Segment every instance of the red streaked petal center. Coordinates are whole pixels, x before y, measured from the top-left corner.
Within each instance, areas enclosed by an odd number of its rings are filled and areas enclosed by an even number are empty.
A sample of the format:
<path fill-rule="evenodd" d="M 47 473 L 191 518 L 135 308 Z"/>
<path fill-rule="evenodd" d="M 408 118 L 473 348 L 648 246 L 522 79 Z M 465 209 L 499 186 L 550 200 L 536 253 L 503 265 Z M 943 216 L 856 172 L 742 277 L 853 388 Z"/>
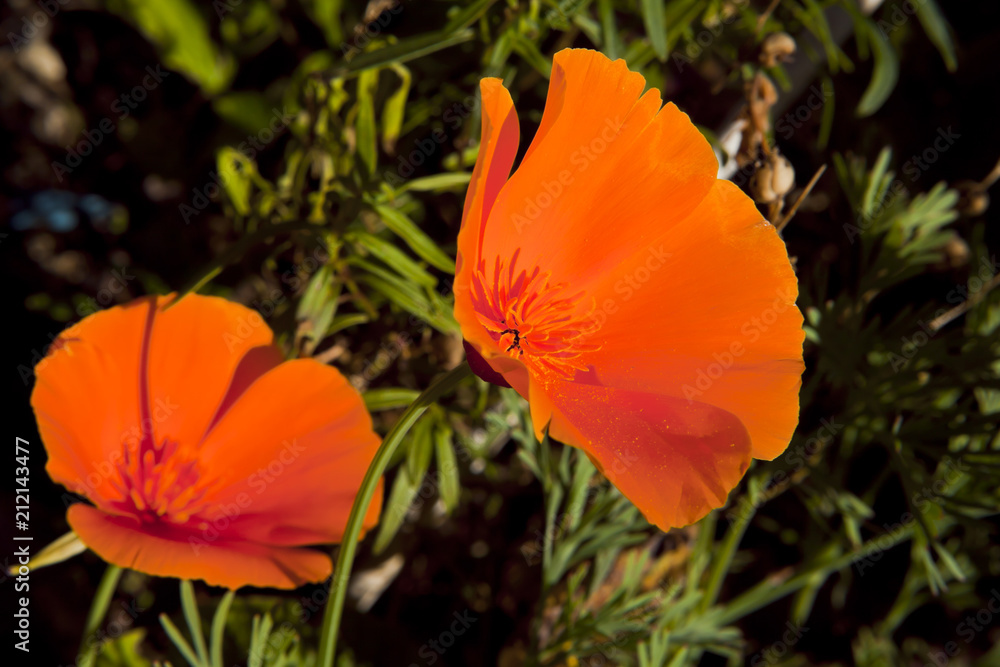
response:
<path fill-rule="evenodd" d="M 473 277 L 472 301 L 477 318 L 503 353 L 532 367 L 537 373 L 571 380 L 578 371 L 588 370 L 582 356 L 600 347 L 588 340 L 596 304 L 593 298 L 587 299 L 583 291 L 573 291 L 566 282 L 553 282 L 551 274 L 536 266 L 530 269 L 518 269 L 519 250 L 507 263 L 497 256 L 491 271 L 487 270 L 486 262 L 481 259 Z"/>

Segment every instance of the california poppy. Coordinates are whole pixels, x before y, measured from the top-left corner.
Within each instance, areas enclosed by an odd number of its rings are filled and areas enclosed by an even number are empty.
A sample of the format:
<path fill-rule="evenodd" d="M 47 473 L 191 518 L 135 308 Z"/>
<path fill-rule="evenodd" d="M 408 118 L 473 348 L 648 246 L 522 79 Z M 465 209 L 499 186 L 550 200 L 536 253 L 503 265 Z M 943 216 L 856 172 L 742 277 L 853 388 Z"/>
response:
<path fill-rule="evenodd" d="M 269 328 L 256 312 L 220 298 L 190 295 L 174 303 L 175 296 L 144 298 L 88 316 L 58 337 L 39 365 L 31 400 L 48 457 L 47 470 L 52 479 L 93 502 L 71 504 L 66 518 L 81 541 L 108 562 L 150 574 L 201 580 L 234 589 L 244 585 L 289 588 L 325 579 L 332 573 L 329 555 L 303 546 L 339 542 L 359 485 L 380 443 L 360 396 L 337 370 L 310 359 L 283 361 Z M 380 507 L 380 491 L 366 516 L 366 528 L 375 524 Z"/>
<path fill-rule="evenodd" d="M 747 196 L 731 183 L 717 178 L 718 163 L 708 142 L 675 104 L 662 105 L 660 94 L 624 64 L 589 50 L 564 50 L 555 55 L 545 108 L 538 131 L 515 172 L 510 175 L 519 144 L 518 120 L 510 95 L 497 78 L 482 80 L 482 143 L 466 199 L 459 239 L 455 310 L 474 370 L 486 379 L 508 384 L 529 400 L 535 430 L 583 449 L 610 480 L 655 524 L 664 529 L 690 524 L 723 504 L 754 458 L 772 459 L 785 449 L 797 423 L 803 339 L 795 276 L 782 240 Z"/>

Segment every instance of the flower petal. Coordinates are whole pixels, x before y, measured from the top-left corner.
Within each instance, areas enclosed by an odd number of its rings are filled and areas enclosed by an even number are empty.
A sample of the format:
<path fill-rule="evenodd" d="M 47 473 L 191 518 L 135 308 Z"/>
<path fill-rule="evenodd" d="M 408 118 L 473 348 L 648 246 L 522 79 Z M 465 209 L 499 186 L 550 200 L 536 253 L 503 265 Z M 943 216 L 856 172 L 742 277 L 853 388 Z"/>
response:
<path fill-rule="evenodd" d="M 737 485 L 750 464 L 750 439 L 745 428 L 735 416 L 711 405 L 647 393 L 576 383 L 563 382 L 551 387 L 544 401 L 551 401 L 552 421 L 550 428 L 552 435 L 585 451 L 610 481 L 641 510 L 649 521 L 664 530 L 691 524 L 725 503 L 729 492 Z"/>
<path fill-rule="evenodd" d="M 718 181 L 702 204 L 681 223 L 653 237 L 592 290 L 599 309 L 594 321 L 597 331 L 592 341 L 601 347 L 588 357 L 604 385 L 681 397 L 709 403 L 737 416 L 751 434 L 754 458 L 772 459 L 786 448 L 798 421 L 798 395 L 802 370 L 803 318 L 796 306 L 797 282 L 782 240 L 745 194 L 729 181 Z M 652 227 L 657 213 L 648 212 L 642 216 Z"/>
<path fill-rule="evenodd" d="M 197 444 L 205 435 L 226 395 L 236 371 L 244 357 L 253 348 L 270 345 L 273 339 L 273 333 L 257 312 L 239 304 L 216 297 L 188 294 L 175 304 L 173 296 L 161 298 L 151 333 L 147 368 L 151 419 L 155 443 L 168 439 L 187 444 Z"/>
<path fill-rule="evenodd" d="M 70 525 L 83 542 L 107 562 L 153 575 L 186 579 L 201 579 L 209 584 L 235 589 L 246 586 L 292 589 L 310 582 L 319 582 L 330 576 L 333 566 L 328 555 L 316 550 L 235 542 L 222 539 L 210 542 L 193 539 L 191 533 L 161 524 L 148 526 L 126 517 L 113 517 L 81 502 L 70 507 L 67 515 Z"/>
<path fill-rule="evenodd" d="M 287 361 L 259 378 L 231 407 L 212 430 L 199 453 L 199 466 L 219 476 L 219 482 L 208 498 L 209 506 L 202 514 L 208 525 L 199 528 L 203 533 L 218 529 L 226 539 L 293 545 L 339 542 L 353 502 L 380 442 L 361 397 L 336 369 L 309 359 Z M 381 482 L 364 521 L 365 530 L 375 525 L 380 514 Z"/>
<path fill-rule="evenodd" d="M 518 149 L 519 137 L 518 118 L 508 91 L 504 88 L 500 79 L 488 78 L 481 81 L 482 113 L 481 147 L 466 196 L 461 227 L 458 237 L 458 253 L 456 262 L 455 313 L 457 319 L 466 329 L 477 321 L 471 305 L 469 286 L 479 258 L 484 226 L 497 196 L 508 177 Z M 475 326 L 474 330 L 479 331 L 481 327 Z"/>
<path fill-rule="evenodd" d="M 31 399 L 42 440 L 48 455 L 47 472 L 53 480 L 99 504 L 106 498 L 120 497 L 112 484 L 118 474 L 115 464 L 120 459 L 124 441 L 138 436 L 142 410 L 140 404 L 140 363 L 143 340 L 151 318 L 152 298 L 142 298 L 124 306 L 118 306 L 92 314 L 61 333 L 46 356 L 35 368 L 36 380 Z"/>

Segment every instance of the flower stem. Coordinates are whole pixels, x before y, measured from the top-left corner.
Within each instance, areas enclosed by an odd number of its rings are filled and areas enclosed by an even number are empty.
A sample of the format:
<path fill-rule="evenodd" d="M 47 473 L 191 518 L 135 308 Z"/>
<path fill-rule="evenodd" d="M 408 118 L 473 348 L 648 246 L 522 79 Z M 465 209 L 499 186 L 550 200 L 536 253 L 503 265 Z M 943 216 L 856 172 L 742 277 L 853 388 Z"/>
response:
<path fill-rule="evenodd" d="M 407 433 L 429 406 L 452 391 L 461 382 L 472 375 L 469 365 L 465 361 L 433 384 L 414 400 L 384 439 L 367 471 L 352 507 L 344 532 L 331 583 L 330 597 L 323 621 L 317 667 L 333 667 L 339 629 L 351 568 L 363 521 L 374 494 L 377 485 L 397 448 Z"/>
<path fill-rule="evenodd" d="M 724 579 L 730 568 L 733 558 L 755 512 L 756 506 L 744 496 L 741 499 L 740 509 L 735 519 L 731 523 L 720 549 L 713 558 L 704 595 L 700 604 L 700 608 L 703 613 L 716 602 Z"/>
<path fill-rule="evenodd" d="M 122 568 L 109 564 L 95 594 L 88 616 L 78 655 L 77 664 L 81 667 L 91 667 L 101 644 L 96 639 L 97 632 L 107 613 L 112 598 L 122 574 Z"/>

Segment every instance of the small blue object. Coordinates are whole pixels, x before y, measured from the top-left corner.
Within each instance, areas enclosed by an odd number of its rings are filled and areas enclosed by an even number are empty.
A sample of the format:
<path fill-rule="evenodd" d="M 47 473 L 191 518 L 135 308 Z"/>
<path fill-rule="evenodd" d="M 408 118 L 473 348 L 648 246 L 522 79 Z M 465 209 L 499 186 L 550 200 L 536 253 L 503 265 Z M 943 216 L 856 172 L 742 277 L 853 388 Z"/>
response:
<path fill-rule="evenodd" d="M 49 213 L 48 218 L 49 227 L 52 231 L 61 232 L 68 232 L 76 228 L 78 224 L 78 214 L 72 209 L 62 209 Z"/>
<path fill-rule="evenodd" d="M 113 211 L 113 207 L 107 200 L 100 196 L 95 194 L 87 194 L 80 198 L 78 205 L 84 212 L 94 220 L 104 221 L 112 215 Z"/>
<path fill-rule="evenodd" d="M 11 227 L 15 230 L 20 231 L 24 231 L 35 227 L 38 218 L 34 212 L 30 210 L 26 210 L 16 213 L 10 220 Z"/>

